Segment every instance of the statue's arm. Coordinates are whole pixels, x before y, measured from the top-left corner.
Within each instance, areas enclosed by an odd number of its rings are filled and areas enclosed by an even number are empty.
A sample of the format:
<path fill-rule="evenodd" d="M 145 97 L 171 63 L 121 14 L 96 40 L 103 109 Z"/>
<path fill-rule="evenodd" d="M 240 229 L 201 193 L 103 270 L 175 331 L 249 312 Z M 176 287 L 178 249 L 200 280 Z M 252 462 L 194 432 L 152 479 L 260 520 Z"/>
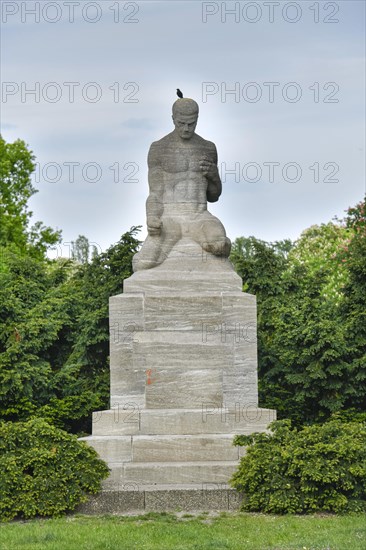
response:
<path fill-rule="evenodd" d="M 148 172 L 149 194 L 146 203 L 147 226 L 149 235 L 155 235 L 160 234 L 162 224 L 161 219 L 164 210 L 163 201 L 163 185 L 164 181 L 163 176 L 163 171 L 161 165 L 161 161 L 159 153 L 159 149 L 154 142 L 150 148 L 148 156 Z"/>
<path fill-rule="evenodd" d="M 210 149 L 208 157 L 207 168 L 204 172 L 208 183 L 207 188 L 207 202 L 214 202 L 218 201 L 222 191 L 222 185 L 217 166 L 218 159 L 216 147 L 213 143 L 210 143 Z"/>

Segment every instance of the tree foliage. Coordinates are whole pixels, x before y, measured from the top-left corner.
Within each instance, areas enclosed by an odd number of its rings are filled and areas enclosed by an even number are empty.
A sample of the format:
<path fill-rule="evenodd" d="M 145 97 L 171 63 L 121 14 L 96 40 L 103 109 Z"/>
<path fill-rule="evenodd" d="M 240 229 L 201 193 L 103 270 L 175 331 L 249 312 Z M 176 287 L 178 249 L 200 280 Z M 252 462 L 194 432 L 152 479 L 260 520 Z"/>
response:
<path fill-rule="evenodd" d="M 349 210 L 345 220 L 311 227 L 303 232 L 299 240 L 294 243 L 265 243 L 252 237 L 237 239 L 234 244 L 232 259 L 237 270 L 242 277 L 245 290 L 257 295 L 258 305 L 258 348 L 259 358 L 260 400 L 263 406 L 276 408 L 282 418 L 289 417 L 299 424 L 329 417 L 333 412 L 350 408 L 361 410 L 366 406 L 365 313 L 366 248 L 364 202 Z"/>
<path fill-rule="evenodd" d="M 100 255 L 94 254 L 89 262 L 89 243 L 86 237 L 80 236 L 75 240 L 72 259 L 49 260 L 46 255 L 47 249 L 59 241 L 61 235 L 39 221 L 29 228 L 31 213 L 28 209 L 28 200 L 36 192 L 31 182 L 31 175 L 34 169 L 34 155 L 21 140 L 9 145 L 1 137 L 0 142 L 0 409 L 0 417 L 8 421 L 23 421 L 38 415 L 59 426 L 75 432 L 90 430 L 91 412 L 108 406 L 109 390 L 109 362 L 108 300 L 111 295 L 122 292 L 124 278 L 132 274 L 131 260 L 139 245 L 135 237 L 138 228 L 133 228 L 122 236 L 119 242 Z"/>
<path fill-rule="evenodd" d="M 258 300 L 261 301 L 271 296 L 274 296 L 281 292 L 281 288 L 278 284 L 279 278 L 287 264 L 287 258 L 289 253 L 293 247 L 293 243 L 289 240 L 280 241 L 273 243 L 267 243 L 252 236 L 247 238 L 243 237 L 237 238 L 233 244 L 230 258 L 234 265 L 236 270 L 243 280 L 243 291 L 252 293 L 258 295 Z"/>
<path fill-rule="evenodd" d="M 349 344 L 348 360 L 353 366 L 352 373 L 353 383 L 356 387 L 355 398 L 359 407 L 366 410 L 366 202 L 365 200 L 348 209 L 345 221 L 350 233 L 349 245 L 340 250 L 339 255 L 348 272 L 348 279 L 343 289 L 343 301 L 341 307 L 341 311 L 346 337 Z"/>
<path fill-rule="evenodd" d="M 36 191 L 32 185 L 30 177 L 35 168 L 33 153 L 27 149 L 26 145 L 23 141 L 18 140 L 11 144 L 6 143 L 4 139 L 0 135 L 0 245 L 7 245 L 14 242 L 20 248 L 24 248 L 26 244 L 26 232 L 31 214 L 28 210 L 28 200 Z"/>
<path fill-rule="evenodd" d="M 0 261 L 4 246 L 22 252 L 26 250 L 34 255 L 42 256 L 49 245 L 53 245 L 59 241 L 61 235 L 61 231 L 55 231 L 38 221 L 29 231 L 29 223 L 32 213 L 28 208 L 28 202 L 31 196 L 37 192 L 31 181 L 31 175 L 35 169 L 34 156 L 22 140 L 17 140 L 12 144 L 6 143 L 0 134 Z"/>
<path fill-rule="evenodd" d="M 25 420 L 31 416 L 41 416 L 61 427 L 74 431 L 89 430 L 92 411 L 108 407 L 109 389 L 109 361 L 108 297 L 122 291 L 123 279 L 132 273 L 131 262 L 139 243 L 134 236 L 138 228 L 132 228 L 117 244 L 92 260 L 89 264 L 76 265 L 72 260 L 42 261 L 27 255 L 20 255 L 10 252 L 4 257 L 6 268 L 1 275 L 0 301 L 2 305 L 0 313 L 0 415 L 7 420 Z"/>

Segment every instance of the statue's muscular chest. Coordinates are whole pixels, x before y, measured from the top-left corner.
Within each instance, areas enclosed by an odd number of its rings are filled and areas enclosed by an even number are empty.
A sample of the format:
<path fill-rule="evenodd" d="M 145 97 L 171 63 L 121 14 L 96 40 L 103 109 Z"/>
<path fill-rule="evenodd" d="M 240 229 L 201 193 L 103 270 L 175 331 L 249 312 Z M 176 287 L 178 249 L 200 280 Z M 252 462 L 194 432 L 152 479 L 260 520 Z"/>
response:
<path fill-rule="evenodd" d="M 165 172 L 173 174 L 188 172 L 201 172 L 200 163 L 203 157 L 202 152 L 201 153 L 193 148 L 189 147 L 185 148 L 181 147 L 173 148 L 173 147 L 166 150 L 161 163 L 162 168 Z"/>

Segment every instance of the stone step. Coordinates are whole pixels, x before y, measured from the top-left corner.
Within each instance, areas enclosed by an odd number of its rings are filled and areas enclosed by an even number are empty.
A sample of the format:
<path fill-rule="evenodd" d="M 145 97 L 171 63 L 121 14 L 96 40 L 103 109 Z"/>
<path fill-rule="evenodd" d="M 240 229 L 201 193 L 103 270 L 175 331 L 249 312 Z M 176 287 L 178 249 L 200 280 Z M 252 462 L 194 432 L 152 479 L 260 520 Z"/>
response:
<path fill-rule="evenodd" d="M 186 484 L 218 484 L 223 483 L 227 484 L 238 466 L 238 461 L 203 461 L 199 462 L 174 462 L 169 463 L 165 462 L 123 463 L 114 463 L 110 464 L 111 472 L 109 477 L 104 483 L 104 487 L 110 489 L 116 489 L 127 484 L 141 489 L 146 485 L 165 484 L 163 485 Z"/>
<path fill-rule="evenodd" d="M 276 411 L 238 403 L 234 403 L 232 410 L 212 403 L 203 403 L 201 408 L 193 409 L 141 409 L 135 404 L 127 404 L 126 409 L 118 408 L 93 413 L 93 436 L 128 435 L 173 435 L 216 434 L 250 434 L 257 431 L 265 431 L 270 423 L 276 419 Z"/>
<path fill-rule="evenodd" d="M 148 294 L 152 294 L 170 291 L 181 295 L 187 292 L 213 293 L 213 289 L 242 292 L 242 281 L 240 277 L 235 271 L 230 261 L 224 257 L 218 257 L 204 251 L 200 245 L 187 236 L 183 236 L 174 246 L 163 263 L 152 269 L 146 269 L 137 271 L 130 277 L 124 280 L 123 285 L 124 293 L 144 292 Z M 173 217 L 178 216 L 175 210 Z"/>
<path fill-rule="evenodd" d="M 206 435 L 178 435 L 133 436 L 132 452 L 133 462 L 172 462 L 215 461 L 234 461 L 239 459 L 239 447 L 232 446 L 233 436 L 229 434 L 208 434 Z"/>
<path fill-rule="evenodd" d="M 109 464 L 113 463 L 130 462 L 138 463 L 145 462 L 174 462 L 215 461 L 234 461 L 244 454 L 244 447 L 233 447 L 233 434 L 206 434 L 204 435 L 153 435 L 143 436 L 139 435 L 127 436 L 93 436 L 82 439 L 95 449 L 101 458 Z"/>
<path fill-rule="evenodd" d="M 132 436 L 89 436 L 85 437 L 79 438 L 80 441 L 85 441 L 89 446 L 93 447 L 98 454 L 100 458 L 109 464 L 116 462 L 128 462 L 132 461 Z"/>
<path fill-rule="evenodd" d="M 211 483 L 201 484 L 173 485 L 156 485 L 152 486 L 146 485 L 139 487 L 129 483 L 116 489 L 105 490 L 89 497 L 88 502 L 78 506 L 77 512 L 84 514 L 136 514 L 153 511 L 157 512 L 164 511 L 178 512 L 221 511 L 238 511 L 242 500 L 242 494 L 222 483 Z"/>

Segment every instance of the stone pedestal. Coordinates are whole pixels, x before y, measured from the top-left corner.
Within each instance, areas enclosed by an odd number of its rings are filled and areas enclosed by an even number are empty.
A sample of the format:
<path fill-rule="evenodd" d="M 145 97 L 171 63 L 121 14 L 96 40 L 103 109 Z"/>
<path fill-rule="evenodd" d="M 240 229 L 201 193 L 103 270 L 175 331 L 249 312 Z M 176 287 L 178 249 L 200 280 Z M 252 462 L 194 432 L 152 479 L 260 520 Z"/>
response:
<path fill-rule="evenodd" d="M 161 266 L 136 273 L 124 282 L 124 293 L 110 298 L 110 339 L 111 409 L 93 414 L 93 435 L 86 439 L 109 465 L 111 472 L 104 489 L 114 490 L 171 489 L 178 487 L 225 488 L 238 463 L 242 449 L 232 445 L 233 435 L 265 430 L 275 416 L 275 411 L 258 408 L 256 322 L 256 297 L 241 291 L 242 282 L 228 260 L 203 254 L 199 246 L 184 239 Z"/>

